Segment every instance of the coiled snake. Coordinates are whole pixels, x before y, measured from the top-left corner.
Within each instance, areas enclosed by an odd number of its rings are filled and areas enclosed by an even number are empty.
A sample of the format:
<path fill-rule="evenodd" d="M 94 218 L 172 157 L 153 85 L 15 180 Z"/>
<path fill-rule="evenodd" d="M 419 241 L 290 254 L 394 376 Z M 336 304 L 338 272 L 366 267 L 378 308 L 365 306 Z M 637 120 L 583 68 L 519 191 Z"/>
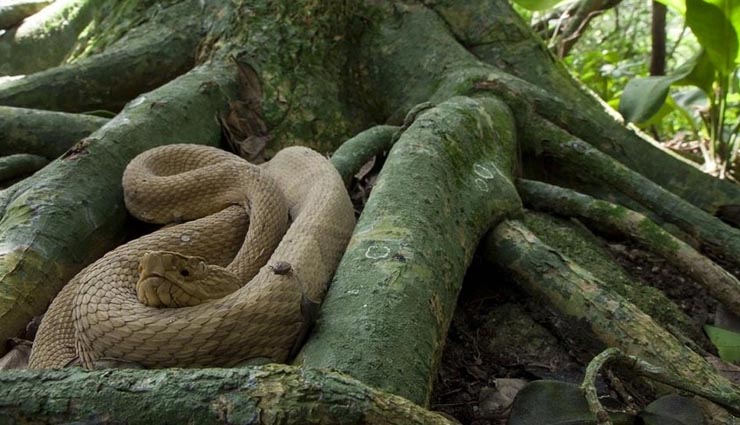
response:
<path fill-rule="evenodd" d="M 146 221 L 156 222 L 194 220 L 164 228 L 121 246 L 77 274 L 57 296 L 44 317 L 32 351 L 30 368 L 63 368 L 78 359 L 85 367 L 93 367 L 97 361 L 111 359 L 151 367 L 233 366 L 255 357 L 285 362 L 305 324 L 303 308 L 306 300 L 320 301 L 354 227 L 353 208 L 338 173 L 324 157 L 309 149 L 297 147 L 284 149 L 262 167 L 253 166 L 236 156 L 214 148 L 196 145 L 169 145 L 145 152 L 133 160 L 124 173 L 125 201 L 131 212 Z"/>

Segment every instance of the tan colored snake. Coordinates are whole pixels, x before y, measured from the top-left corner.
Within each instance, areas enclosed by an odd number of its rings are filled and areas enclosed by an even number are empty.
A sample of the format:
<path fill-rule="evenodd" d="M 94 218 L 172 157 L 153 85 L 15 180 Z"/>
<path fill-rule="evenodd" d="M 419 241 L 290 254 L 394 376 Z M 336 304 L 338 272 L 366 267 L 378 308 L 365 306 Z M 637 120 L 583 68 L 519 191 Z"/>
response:
<path fill-rule="evenodd" d="M 45 316 L 34 345 L 30 365 L 33 369 L 63 367 L 79 359 L 84 366 L 92 368 L 97 361 L 109 359 L 152 367 L 232 366 L 257 357 L 285 362 L 305 324 L 302 306 L 306 299 L 320 301 L 350 237 L 354 224 L 353 208 L 338 173 L 327 159 L 310 149 L 295 147 L 283 150 L 264 166 L 256 167 L 231 154 L 213 148 L 195 145 L 169 145 L 145 152 L 132 161 L 123 176 L 126 206 L 141 219 L 154 222 L 194 220 L 162 229 L 118 247 L 76 275 L 57 296 Z M 225 289 L 219 284 L 209 287 L 209 275 L 234 275 L 240 280 Z M 288 213 L 291 221 L 282 238 L 269 232 L 288 225 Z M 182 306 L 178 308 L 158 308 L 153 306 Z M 281 197 L 286 201 L 281 211 Z"/>

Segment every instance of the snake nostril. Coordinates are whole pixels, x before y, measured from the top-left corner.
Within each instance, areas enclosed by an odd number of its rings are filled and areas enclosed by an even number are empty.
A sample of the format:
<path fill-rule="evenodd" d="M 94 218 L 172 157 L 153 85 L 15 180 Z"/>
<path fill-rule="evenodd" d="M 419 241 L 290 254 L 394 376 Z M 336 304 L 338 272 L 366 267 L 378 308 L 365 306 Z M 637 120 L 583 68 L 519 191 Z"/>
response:
<path fill-rule="evenodd" d="M 188 270 L 186 269 L 181 269 L 180 271 L 180 275 L 184 277 L 188 277 L 190 274 Z"/>

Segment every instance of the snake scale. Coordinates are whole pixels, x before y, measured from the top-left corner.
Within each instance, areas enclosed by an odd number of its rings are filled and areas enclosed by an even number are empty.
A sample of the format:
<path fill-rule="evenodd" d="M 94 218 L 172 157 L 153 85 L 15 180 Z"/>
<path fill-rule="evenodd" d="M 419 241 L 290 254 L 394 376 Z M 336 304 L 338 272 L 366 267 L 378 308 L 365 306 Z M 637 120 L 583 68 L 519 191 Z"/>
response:
<path fill-rule="evenodd" d="M 232 154 L 210 147 L 195 145 L 169 145 L 146 151 L 131 162 L 123 175 L 126 206 L 140 219 L 152 222 L 180 222 L 124 244 L 81 271 L 62 290 L 45 314 L 34 345 L 30 362 L 32 368 L 61 368 L 77 362 L 89 368 L 106 359 L 149 367 L 235 366 L 251 358 L 265 358 L 279 362 L 286 361 L 305 327 L 305 301 L 320 302 L 354 228 L 354 211 L 339 174 L 327 159 L 310 149 L 298 147 L 284 149 L 265 165 L 257 167 Z M 232 280 L 227 289 L 208 281 L 224 274 Z M 169 276 L 183 281 L 183 285 L 171 283 Z"/>

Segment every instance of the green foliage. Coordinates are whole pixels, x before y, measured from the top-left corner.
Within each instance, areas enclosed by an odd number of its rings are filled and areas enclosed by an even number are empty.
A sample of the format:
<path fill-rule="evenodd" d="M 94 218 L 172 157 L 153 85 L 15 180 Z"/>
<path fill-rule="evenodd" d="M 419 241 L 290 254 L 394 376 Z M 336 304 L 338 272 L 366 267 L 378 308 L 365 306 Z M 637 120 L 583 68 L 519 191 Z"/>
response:
<path fill-rule="evenodd" d="M 738 36 L 740 32 L 740 0 L 660 0 L 678 11 L 684 11 L 686 24 L 696 36 L 702 48 L 701 52 L 666 76 L 641 78 L 636 78 L 628 83 L 622 96 L 619 109 L 627 121 L 644 124 L 666 105 L 674 108 L 690 125 L 694 134 L 701 137 L 705 145 L 702 150 L 705 169 L 718 173 L 720 177 L 725 177 L 733 161 L 737 156 L 739 144 L 737 126 L 732 127 L 728 123 L 737 119 L 736 107 L 738 95 L 736 76 L 740 57 Z M 669 87 L 678 85 L 691 85 L 703 91 L 707 108 L 703 108 L 703 99 L 695 92 L 684 93 L 671 103 L 666 103 Z"/>
<path fill-rule="evenodd" d="M 569 55 L 564 58 L 565 64 L 577 78 L 613 107 L 617 106 L 623 89 L 629 80 L 644 68 L 648 57 L 649 41 L 644 35 L 650 28 L 649 9 L 643 0 L 623 0 L 622 5 L 603 14 L 591 24 Z"/>
<path fill-rule="evenodd" d="M 518 5 L 528 10 L 536 11 L 545 10 L 552 8 L 559 4 L 564 2 L 566 0 L 514 0 Z"/>
<path fill-rule="evenodd" d="M 711 342 L 717 347 L 720 358 L 725 361 L 730 362 L 736 362 L 740 361 L 740 334 L 732 331 L 709 325 L 705 325 L 704 329 Z"/>
<path fill-rule="evenodd" d="M 702 46 L 706 50 L 710 60 L 721 75 L 728 75 L 734 70 L 738 63 L 738 34 L 740 30 L 740 0 L 686 0 L 686 12 L 685 16 L 687 24 L 692 30 Z"/>

